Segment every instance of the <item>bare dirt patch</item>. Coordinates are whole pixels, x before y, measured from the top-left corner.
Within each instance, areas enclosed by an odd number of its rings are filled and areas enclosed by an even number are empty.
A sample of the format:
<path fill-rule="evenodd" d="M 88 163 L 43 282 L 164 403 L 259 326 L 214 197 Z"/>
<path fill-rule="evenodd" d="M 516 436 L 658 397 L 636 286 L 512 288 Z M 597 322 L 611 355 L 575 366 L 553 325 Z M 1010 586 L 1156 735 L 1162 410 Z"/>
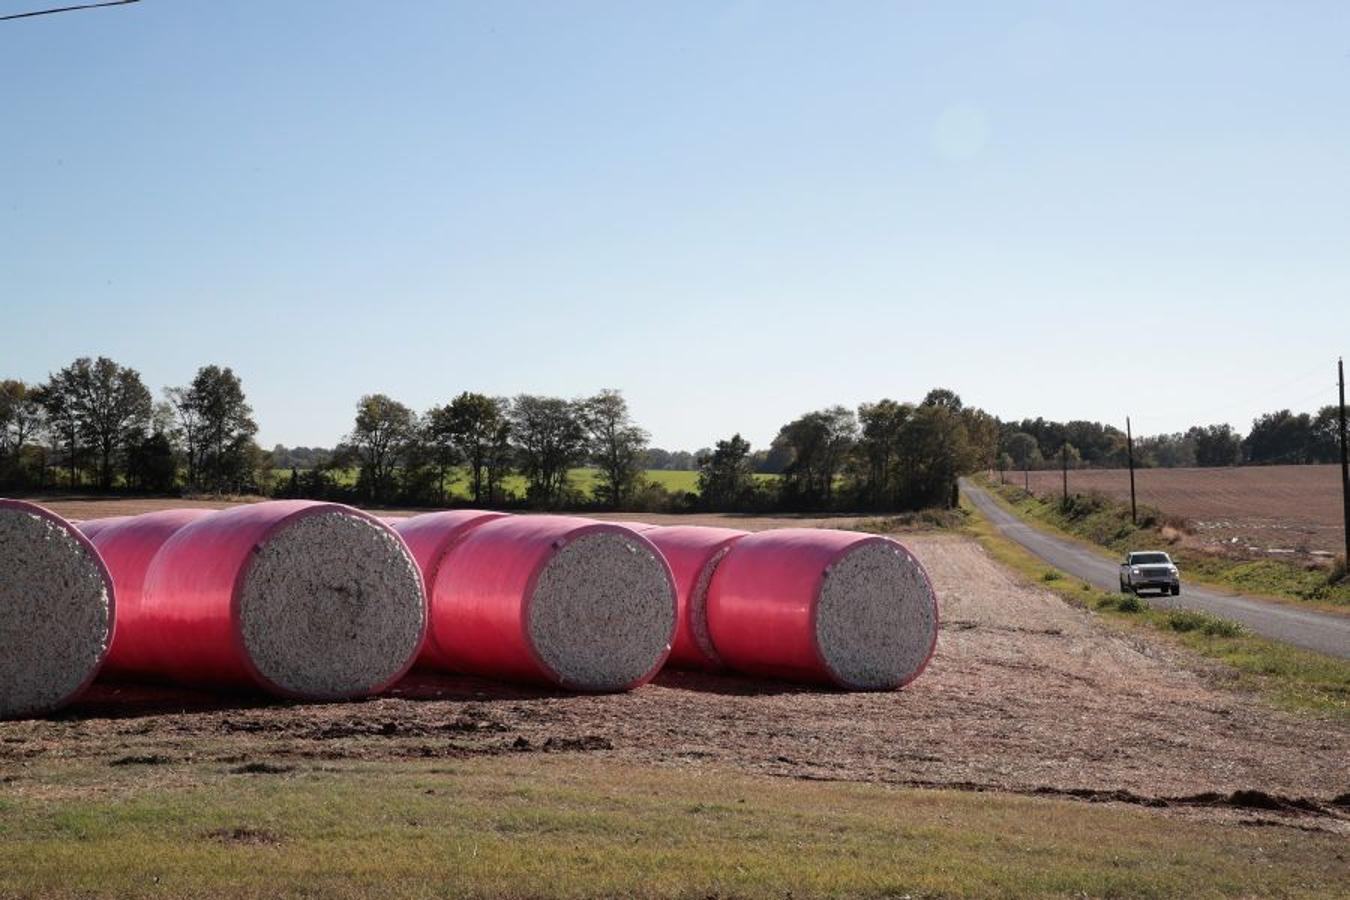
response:
<path fill-rule="evenodd" d="M 280 844 L 281 840 L 278 836 L 266 830 L 238 826 L 214 829 L 206 833 L 205 837 L 209 840 L 227 845 L 262 846 L 270 846 Z"/>
<path fill-rule="evenodd" d="M 1341 493 L 1338 465 L 1307 465 L 1135 470 L 1138 501 L 1187 520 L 1201 546 L 1269 555 L 1298 555 L 1318 551 L 1329 554 L 1343 551 Z M 1119 500 L 1130 500 L 1128 470 L 1085 470 L 1069 472 L 1069 491 L 1099 491 Z M 1063 488 L 1060 471 L 1028 472 L 1030 488 L 1034 493 L 1058 495 Z M 1023 485 L 1023 473 L 1007 473 L 1008 483 Z"/>
<path fill-rule="evenodd" d="M 1350 727 L 1282 713 L 1224 685 L 1223 670 L 1188 654 L 1104 629 L 1091 615 L 1010 576 L 973 541 L 955 536 L 916 536 L 905 539 L 936 580 L 943 619 L 937 654 L 926 674 L 900 693 L 847 694 L 731 677 L 669 672 L 631 695 L 577 696 L 471 679 L 415 674 L 383 697 L 360 703 L 273 705 L 255 698 L 225 698 L 139 685 L 99 684 L 79 705 L 52 719 L 0 723 L 0 771 L 12 777 L 5 790 L 51 796 L 91 790 L 49 775 L 53 767 L 98 765 L 103 772 L 129 772 L 167 784 L 192 783 L 197 766 L 216 774 L 246 769 L 302 773 L 325 765 L 527 752 L 589 753 L 611 759 L 704 770 L 730 770 L 790 777 L 1007 791 L 1139 804 L 1213 817 L 1275 817 L 1350 831 L 1350 813 L 1338 799 L 1350 791 Z M 108 761 L 139 756 L 179 760 L 174 764 L 109 770 Z"/>

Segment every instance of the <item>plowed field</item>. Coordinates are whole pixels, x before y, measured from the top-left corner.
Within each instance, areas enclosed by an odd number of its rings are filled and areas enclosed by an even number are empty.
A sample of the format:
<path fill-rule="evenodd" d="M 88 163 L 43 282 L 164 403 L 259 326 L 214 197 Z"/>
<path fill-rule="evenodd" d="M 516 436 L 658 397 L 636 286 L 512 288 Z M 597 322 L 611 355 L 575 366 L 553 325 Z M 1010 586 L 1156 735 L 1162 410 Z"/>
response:
<path fill-rule="evenodd" d="M 1309 465 L 1179 469 L 1140 469 L 1135 472 L 1138 502 L 1188 520 L 1200 543 L 1268 554 L 1337 553 L 1343 549 L 1341 482 L 1338 465 Z M 1128 470 L 1084 470 L 1069 472 L 1069 491 L 1096 490 L 1126 502 L 1131 497 Z M 1058 494 L 1062 490 L 1061 471 L 1029 472 L 1030 487 L 1033 492 Z M 1010 484 L 1023 484 L 1023 473 L 1006 473 Z"/>

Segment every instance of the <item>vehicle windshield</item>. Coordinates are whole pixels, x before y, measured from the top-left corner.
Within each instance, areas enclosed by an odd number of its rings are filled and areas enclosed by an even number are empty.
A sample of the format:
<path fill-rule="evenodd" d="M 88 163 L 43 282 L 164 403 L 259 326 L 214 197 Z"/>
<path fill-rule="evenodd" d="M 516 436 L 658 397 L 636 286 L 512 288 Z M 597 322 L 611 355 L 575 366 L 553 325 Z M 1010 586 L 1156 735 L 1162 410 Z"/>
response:
<path fill-rule="evenodd" d="M 1135 565 L 1154 564 L 1166 564 L 1170 563 L 1169 557 L 1164 553 L 1137 553 L 1131 555 L 1131 563 Z"/>

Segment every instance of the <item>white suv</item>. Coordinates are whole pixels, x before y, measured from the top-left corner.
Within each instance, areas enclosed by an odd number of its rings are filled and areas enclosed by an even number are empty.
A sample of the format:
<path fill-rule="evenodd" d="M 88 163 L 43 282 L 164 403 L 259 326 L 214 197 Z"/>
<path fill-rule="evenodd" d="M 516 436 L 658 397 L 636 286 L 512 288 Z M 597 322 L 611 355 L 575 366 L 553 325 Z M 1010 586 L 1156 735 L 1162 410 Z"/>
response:
<path fill-rule="evenodd" d="M 1130 552 L 1120 567 L 1120 589 L 1122 593 L 1136 593 L 1144 589 L 1158 589 L 1164 594 L 1179 595 L 1181 590 L 1178 570 L 1168 554 L 1160 551 L 1149 551 L 1145 552 Z"/>

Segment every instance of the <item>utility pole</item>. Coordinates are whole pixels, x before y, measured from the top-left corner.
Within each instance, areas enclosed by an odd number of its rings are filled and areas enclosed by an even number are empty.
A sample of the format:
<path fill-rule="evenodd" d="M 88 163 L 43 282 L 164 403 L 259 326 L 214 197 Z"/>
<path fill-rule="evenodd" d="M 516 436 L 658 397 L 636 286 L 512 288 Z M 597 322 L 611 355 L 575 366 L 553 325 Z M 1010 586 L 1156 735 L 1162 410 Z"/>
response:
<path fill-rule="evenodd" d="M 1339 418 L 1339 423 L 1341 458 L 1341 469 L 1343 488 L 1343 501 L 1345 548 L 1347 565 L 1350 565 L 1350 456 L 1347 451 L 1347 417 L 1345 395 L 1345 380 L 1343 359 L 1338 358 Z"/>
<path fill-rule="evenodd" d="M 1067 507 L 1067 474 L 1068 468 L 1067 449 L 1068 445 L 1066 441 L 1062 446 L 1061 451 L 1061 456 L 1063 483 L 1063 504 Z"/>
<path fill-rule="evenodd" d="M 1135 486 L 1134 463 L 1132 439 L 1132 432 L 1130 419 L 1127 415 L 1127 449 L 1129 469 L 1131 496 L 1132 524 L 1137 525 L 1137 510 Z"/>
<path fill-rule="evenodd" d="M 1029 494 L 1029 470 L 1024 465 L 1024 490 Z"/>

